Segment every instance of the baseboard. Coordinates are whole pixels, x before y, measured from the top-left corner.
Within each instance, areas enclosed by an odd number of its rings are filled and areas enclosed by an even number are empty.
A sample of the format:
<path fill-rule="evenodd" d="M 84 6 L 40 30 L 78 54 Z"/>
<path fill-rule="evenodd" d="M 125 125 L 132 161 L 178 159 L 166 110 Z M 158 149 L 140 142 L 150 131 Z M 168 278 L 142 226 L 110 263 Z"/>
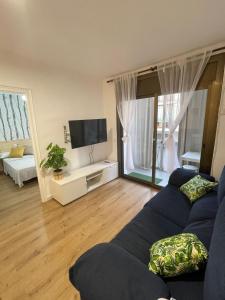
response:
<path fill-rule="evenodd" d="M 54 198 L 53 197 L 51 194 L 49 196 L 48 194 L 45 200 L 45 201 L 42 202 L 44 203 Z"/>

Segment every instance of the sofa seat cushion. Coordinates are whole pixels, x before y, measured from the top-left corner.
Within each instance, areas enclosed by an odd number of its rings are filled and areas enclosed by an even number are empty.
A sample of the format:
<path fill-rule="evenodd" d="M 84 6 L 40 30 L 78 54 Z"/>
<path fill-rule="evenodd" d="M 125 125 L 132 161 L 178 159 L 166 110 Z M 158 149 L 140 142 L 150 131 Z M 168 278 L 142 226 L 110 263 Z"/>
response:
<path fill-rule="evenodd" d="M 216 191 L 211 191 L 206 195 L 193 204 L 188 221 L 188 224 L 198 221 L 208 219 L 215 219 L 217 212 L 218 208 L 217 193 Z"/>
<path fill-rule="evenodd" d="M 177 224 L 178 226 L 185 227 L 187 223 L 189 216 L 190 211 L 192 206 L 190 202 L 184 194 L 180 192 L 176 186 L 170 185 L 168 185 L 164 188 L 144 206 L 149 207 L 150 207 L 154 209 L 154 211 L 160 214 L 171 221 L 172 222 Z"/>
<path fill-rule="evenodd" d="M 203 281 L 168 281 L 167 284 L 170 290 L 171 296 L 176 299 L 179 300 L 203 300 Z"/>
<path fill-rule="evenodd" d="M 191 273 L 187 273 L 177 276 L 169 278 L 163 278 L 166 283 L 169 282 L 182 282 L 187 281 L 196 282 L 196 281 L 200 282 L 204 281 L 204 280 L 206 265 L 203 265 L 201 269 L 199 271 L 195 271 Z"/>
<path fill-rule="evenodd" d="M 71 282 L 80 292 L 81 299 L 90 300 L 155 300 L 159 298 L 169 298 L 169 289 L 162 279 L 151 272 L 149 272 L 148 268 L 138 260 L 123 249 L 111 243 L 100 244 L 89 250 L 80 257 L 73 267 L 70 268 L 69 276 Z"/>
<path fill-rule="evenodd" d="M 141 261 L 147 266 L 149 262 L 149 249 L 152 245 L 152 244 L 160 239 L 173 235 L 180 233 L 182 231 L 182 227 L 179 226 L 163 216 L 156 212 L 150 207 L 145 207 L 129 224 L 125 226 L 123 230 L 111 241 L 118 245 L 126 250 L 137 258 Z"/>

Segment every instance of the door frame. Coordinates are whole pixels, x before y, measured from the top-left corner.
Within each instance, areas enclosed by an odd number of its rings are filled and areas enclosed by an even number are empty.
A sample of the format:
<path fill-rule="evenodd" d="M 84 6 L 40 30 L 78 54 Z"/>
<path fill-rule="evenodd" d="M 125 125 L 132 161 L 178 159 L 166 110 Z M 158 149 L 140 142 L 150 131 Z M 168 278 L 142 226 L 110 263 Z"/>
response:
<path fill-rule="evenodd" d="M 154 99 L 154 119 L 153 136 L 153 141 L 152 158 L 152 183 L 157 186 L 159 185 L 155 184 L 156 174 L 156 167 L 157 149 L 157 132 L 158 114 L 158 96 L 159 95 L 155 94 Z"/>
<path fill-rule="evenodd" d="M 31 90 L 26 88 L 16 87 L 1 85 L 0 86 L 0 92 L 13 93 L 23 94 L 26 96 L 27 100 L 28 119 L 30 128 L 32 145 L 33 147 L 36 166 L 39 188 L 42 202 L 46 202 L 47 200 L 47 195 L 45 178 L 42 176 L 40 168 L 38 167 L 40 163 L 41 159 L 41 154 L 39 145 L 38 140 L 36 121 L 33 102 Z"/>

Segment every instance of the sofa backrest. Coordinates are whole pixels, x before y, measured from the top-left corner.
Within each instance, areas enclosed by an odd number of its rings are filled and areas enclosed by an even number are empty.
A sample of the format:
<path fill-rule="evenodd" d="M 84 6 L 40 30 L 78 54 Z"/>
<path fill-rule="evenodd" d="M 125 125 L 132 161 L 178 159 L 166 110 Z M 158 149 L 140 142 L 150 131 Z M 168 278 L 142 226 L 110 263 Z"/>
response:
<path fill-rule="evenodd" d="M 225 196 L 218 210 L 213 231 L 210 247 L 209 253 L 209 257 L 206 269 L 204 287 L 204 300 L 225 300 Z"/>
<path fill-rule="evenodd" d="M 195 171 L 189 170 L 182 168 L 178 168 L 171 174 L 169 180 L 169 184 L 173 185 L 179 188 L 180 186 L 184 184 L 195 176 L 197 175 L 201 175 L 204 178 L 210 181 L 215 181 L 215 178 L 209 175 L 201 173 L 196 173 Z"/>
<path fill-rule="evenodd" d="M 224 167 L 220 177 L 218 189 L 218 205 L 220 205 L 222 201 L 225 196 L 225 167 Z"/>

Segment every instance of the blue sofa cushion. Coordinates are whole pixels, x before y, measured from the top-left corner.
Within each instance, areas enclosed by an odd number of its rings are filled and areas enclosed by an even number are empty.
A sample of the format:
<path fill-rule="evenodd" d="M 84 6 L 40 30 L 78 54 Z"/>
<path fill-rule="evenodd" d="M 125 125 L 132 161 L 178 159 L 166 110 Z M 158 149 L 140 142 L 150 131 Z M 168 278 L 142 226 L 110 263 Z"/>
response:
<path fill-rule="evenodd" d="M 204 178 L 210 181 L 215 181 L 215 178 L 209 175 L 201 173 L 197 173 L 191 170 L 187 170 L 182 168 L 178 168 L 171 174 L 169 180 L 169 184 L 176 186 L 177 188 L 182 187 L 180 186 L 184 184 L 187 182 L 195 176 L 197 175 L 201 175 Z"/>
<path fill-rule="evenodd" d="M 156 212 L 150 207 L 145 207 L 129 224 L 125 226 L 122 230 L 112 241 L 112 243 L 116 244 L 123 248 L 131 254 L 137 258 L 147 266 L 149 262 L 150 258 L 149 250 L 152 244 L 160 239 L 173 235 L 180 233 L 182 230 L 182 228 L 165 217 Z"/>
<path fill-rule="evenodd" d="M 220 204 L 225 196 L 225 167 L 224 167 L 220 177 L 218 189 L 218 203 L 220 206 Z"/>
<path fill-rule="evenodd" d="M 176 186 L 170 185 L 168 185 L 164 188 L 144 206 L 146 207 L 150 207 L 156 212 L 160 214 L 174 223 L 181 227 L 185 227 L 187 223 L 192 205 L 188 199 L 184 194 L 180 192 Z"/>
<path fill-rule="evenodd" d="M 203 285 L 204 287 L 203 281 L 168 281 L 167 284 L 170 290 L 171 296 L 176 299 L 179 300 L 203 300 Z M 210 299 L 213 300 L 215 299 Z"/>
<path fill-rule="evenodd" d="M 80 291 L 81 299 L 86 300 L 88 299 L 93 300 L 155 300 L 159 298 L 169 298 L 169 289 L 162 279 L 148 270 L 147 266 L 143 265 L 140 261 L 121 248 L 111 243 L 101 244 L 94 247 L 80 257 L 74 266 L 69 271 L 70 280 L 75 287 Z"/>
<path fill-rule="evenodd" d="M 210 247 L 209 253 L 209 257 L 206 269 L 204 287 L 204 300 L 220 300 L 225 299 L 225 197 L 223 200 L 218 210 L 213 231 Z"/>
<path fill-rule="evenodd" d="M 214 226 L 214 223 L 216 216 L 218 208 L 217 193 L 216 191 L 212 191 L 203 197 L 199 199 L 193 204 L 187 224 L 188 225 L 184 228 L 183 232 L 188 232 L 196 234 L 198 237 L 203 243 L 208 250 L 209 250 L 211 239 L 212 234 Z"/>
<path fill-rule="evenodd" d="M 208 250 L 209 250 L 211 240 L 214 224 L 214 219 L 207 219 L 205 220 L 201 220 L 191 223 L 184 228 L 183 232 L 186 233 L 191 233 L 195 234 Z"/>
<path fill-rule="evenodd" d="M 217 192 L 213 190 L 206 195 L 196 201 L 193 205 L 190 212 L 189 218 L 187 223 L 189 224 L 197 221 L 209 219 L 215 219 L 217 212 L 218 209 Z"/>

